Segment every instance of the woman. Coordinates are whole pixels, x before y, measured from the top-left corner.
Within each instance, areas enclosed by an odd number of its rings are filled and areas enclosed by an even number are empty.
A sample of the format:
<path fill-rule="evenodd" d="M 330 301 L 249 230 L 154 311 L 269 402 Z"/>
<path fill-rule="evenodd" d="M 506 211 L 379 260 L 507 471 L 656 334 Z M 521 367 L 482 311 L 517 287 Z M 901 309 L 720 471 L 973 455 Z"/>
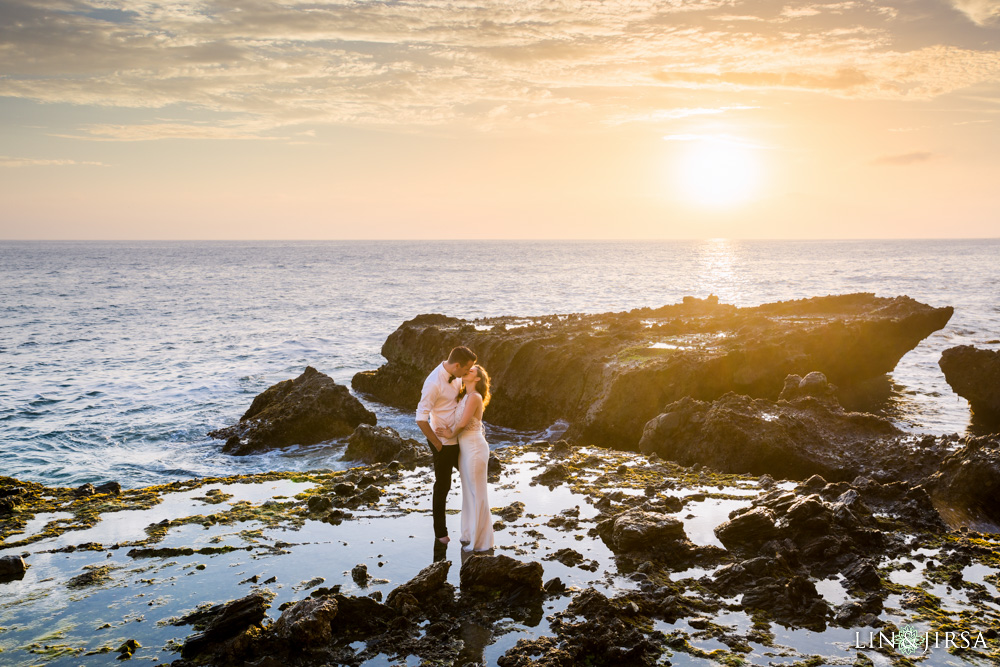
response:
<path fill-rule="evenodd" d="M 463 496 L 460 540 L 465 551 L 488 551 L 494 547 L 494 539 L 491 513 L 487 497 L 487 471 L 489 455 L 489 447 L 483 431 L 482 420 L 483 411 L 490 400 L 490 378 L 482 366 L 474 365 L 463 377 L 463 385 L 458 396 L 459 403 L 456 412 L 457 421 L 451 430 L 442 426 L 435 430 L 438 436 L 447 438 L 458 437 L 460 450 L 459 467 Z"/>

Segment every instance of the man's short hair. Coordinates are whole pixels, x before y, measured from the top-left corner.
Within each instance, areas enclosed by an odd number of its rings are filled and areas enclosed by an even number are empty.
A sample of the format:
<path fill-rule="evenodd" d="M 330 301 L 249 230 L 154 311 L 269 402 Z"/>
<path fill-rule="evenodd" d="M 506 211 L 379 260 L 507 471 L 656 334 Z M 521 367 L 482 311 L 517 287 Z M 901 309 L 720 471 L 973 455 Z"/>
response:
<path fill-rule="evenodd" d="M 460 346 L 452 349 L 448 358 L 448 363 L 457 363 L 461 365 L 471 362 L 477 362 L 477 355 L 471 351 L 468 347 Z"/>

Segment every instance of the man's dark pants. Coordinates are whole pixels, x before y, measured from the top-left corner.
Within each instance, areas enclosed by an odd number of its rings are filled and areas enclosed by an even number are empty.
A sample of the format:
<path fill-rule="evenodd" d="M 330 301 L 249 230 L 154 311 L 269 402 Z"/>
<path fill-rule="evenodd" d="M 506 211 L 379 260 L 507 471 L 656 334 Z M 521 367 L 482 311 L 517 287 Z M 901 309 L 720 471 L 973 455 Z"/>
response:
<path fill-rule="evenodd" d="M 459 454 L 460 449 L 458 445 L 444 445 L 439 453 L 428 441 L 433 453 L 435 480 L 433 491 L 432 509 L 435 537 L 440 538 L 448 535 L 446 519 L 446 498 L 451 486 L 452 476 L 452 470 L 458 468 Z"/>

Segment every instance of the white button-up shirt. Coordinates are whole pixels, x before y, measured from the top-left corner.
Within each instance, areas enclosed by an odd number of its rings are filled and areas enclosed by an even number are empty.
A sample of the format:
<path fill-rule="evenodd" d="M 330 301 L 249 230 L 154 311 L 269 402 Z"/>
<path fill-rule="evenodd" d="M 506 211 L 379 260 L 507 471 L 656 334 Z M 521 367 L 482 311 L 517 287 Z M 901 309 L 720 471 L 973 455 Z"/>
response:
<path fill-rule="evenodd" d="M 457 378 L 449 383 L 449 374 L 442 363 L 434 369 L 425 380 L 416 412 L 416 421 L 427 421 L 432 429 L 444 426 L 451 430 L 455 423 L 455 415 L 458 404 L 456 400 L 461 384 L 461 380 Z M 445 445 L 454 445 L 458 442 L 457 438 L 441 438 L 441 442 Z"/>

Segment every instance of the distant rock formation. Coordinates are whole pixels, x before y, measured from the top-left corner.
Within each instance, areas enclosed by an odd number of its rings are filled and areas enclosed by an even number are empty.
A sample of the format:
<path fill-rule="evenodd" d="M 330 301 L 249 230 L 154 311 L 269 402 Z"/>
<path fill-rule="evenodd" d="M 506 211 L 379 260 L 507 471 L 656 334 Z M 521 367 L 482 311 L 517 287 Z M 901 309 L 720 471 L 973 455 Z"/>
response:
<path fill-rule="evenodd" d="M 494 395 L 485 418 L 496 425 L 539 430 L 562 418 L 571 424 L 567 438 L 622 449 L 636 449 L 645 424 L 671 403 L 685 397 L 709 402 L 731 391 L 756 397 L 778 398 L 786 376 L 817 370 L 843 389 L 890 372 L 902 356 L 950 320 L 952 307 L 932 308 L 907 297 L 881 298 L 869 293 L 821 297 L 742 308 L 718 303 L 717 298 L 697 299 L 686 296 L 682 304 L 595 315 L 554 315 L 528 318 L 506 317 L 467 321 L 438 314 L 422 315 L 404 323 L 384 342 L 381 352 L 388 362 L 377 370 L 357 373 L 351 382 L 354 389 L 385 403 L 410 410 L 417 404 L 424 377 L 457 345 L 471 346 L 494 380 Z"/>
<path fill-rule="evenodd" d="M 310 366 L 297 378 L 279 382 L 258 395 L 236 425 L 210 432 L 209 437 L 227 440 L 222 452 L 236 455 L 245 455 L 297 444 L 308 445 L 351 434 L 359 424 L 376 424 L 376 415 L 364 407 L 358 399 L 351 395 L 347 387 L 336 383 L 333 379 Z"/>
<path fill-rule="evenodd" d="M 939 364 L 948 383 L 957 394 L 968 400 L 974 415 L 982 425 L 1000 426 L 1000 351 L 980 349 L 970 345 L 964 345 L 947 349 L 942 354 Z"/>

